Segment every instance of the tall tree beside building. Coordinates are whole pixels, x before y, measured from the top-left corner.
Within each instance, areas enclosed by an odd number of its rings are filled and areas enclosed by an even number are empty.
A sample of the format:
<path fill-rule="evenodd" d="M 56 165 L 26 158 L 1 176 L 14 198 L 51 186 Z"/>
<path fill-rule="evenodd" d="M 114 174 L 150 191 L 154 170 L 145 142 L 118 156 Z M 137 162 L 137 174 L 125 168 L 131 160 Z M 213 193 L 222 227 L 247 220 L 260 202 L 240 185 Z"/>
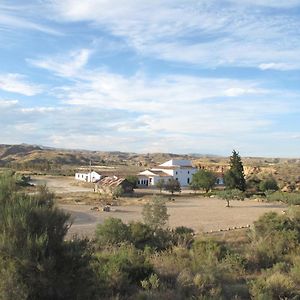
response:
<path fill-rule="evenodd" d="M 243 165 L 241 158 L 238 152 L 234 150 L 233 150 L 232 154 L 230 158 L 230 168 L 224 175 L 225 184 L 227 188 L 232 189 L 238 189 L 242 191 L 246 191 L 246 184 Z"/>

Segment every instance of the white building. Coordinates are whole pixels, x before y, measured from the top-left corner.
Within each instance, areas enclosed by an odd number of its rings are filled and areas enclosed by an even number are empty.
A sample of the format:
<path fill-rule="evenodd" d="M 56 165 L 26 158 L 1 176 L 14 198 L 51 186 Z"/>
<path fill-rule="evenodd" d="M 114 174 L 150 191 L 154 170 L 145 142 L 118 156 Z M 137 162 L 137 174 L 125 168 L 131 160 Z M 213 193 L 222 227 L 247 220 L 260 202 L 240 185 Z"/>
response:
<path fill-rule="evenodd" d="M 75 179 L 78 180 L 88 182 L 95 182 L 101 179 L 101 175 L 94 171 L 86 173 L 76 173 L 75 175 Z"/>
<path fill-rule="evenodd" d="M 138 173 L 138 186 L 155 186 L 159 179 L 164 181 L 168 180 L 172 178 L 178 180 L 181 186 L 188 186 L 192 179 L 192 175 L 196 173 L 197 169 L 192 166 L 191 160 L 177 160 L 173 159 L 158 166 L 148 170 Z"/>

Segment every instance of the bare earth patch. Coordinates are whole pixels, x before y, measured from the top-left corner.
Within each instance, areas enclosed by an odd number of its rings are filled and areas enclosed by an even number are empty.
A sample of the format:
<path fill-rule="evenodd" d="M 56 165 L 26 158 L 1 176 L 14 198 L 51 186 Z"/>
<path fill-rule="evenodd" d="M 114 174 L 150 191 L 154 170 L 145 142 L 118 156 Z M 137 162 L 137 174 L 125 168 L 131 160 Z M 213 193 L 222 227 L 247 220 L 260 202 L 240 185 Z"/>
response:
<path fill-rule="evenodd" d="M 142 221 L 141 213 L 143 204 L 150 200 L 152 195 L 159 192 L 157 190 L 149 189 L 144 190 L 138 189 L 135 197 L 131 198 L 122 198 L 119 202 L 122 204 L 118 206 L 113 206 L 111 212 L 102 212 L 98 193 L 93 193 L 93 188 L 78 184 L 73 177 L 53 176 L 38 176 L 33 178 L 33 183 L 38 184 L 46 184 L 50 190 L 57 194 L 58 206 L 70 214 L 72 223 L 67 237 L 74 235 L 93 237 L 97 225 L 102 223 L 106 219 L 110 217 L 120 218 L 127 223 L 131 221 Z M 229 228 L 246 226 L 251 224 L 266 212 L 273 211 L 280 213 L 286 208 L 285 204 L 260 202 L 253 200 L 238 201 L 234 200 L 230 201 L 231 208 L 225 207 L 227 201 L 216 198 L 209 198 L 195 195 L 189 190 L 184 189 L 180 196 L 176 196 L 172 197 L 163 193 L 165 199 L 175 199 L 175 201 L 167 201 L 168 212 L 170 216 L 169 221 L 169 226 L 173 228 L 179 226 L 184 226 L 192 228 L 198 233 L 203 232 L 217 231 L 221 229 L 225 230 Z M 100 211 L 91 210 L 94 206 L 98 206 Z"/>
<path fill-rule="evenodd" d="M 167 202 L 168 212 L 170 216 L 169 221 L 169 226 L 173 228 L 179 226 L 186 226 L 194 229 L 196 233 L 214 231 L 221 229 L 225 230 L 234 227 L 240 227 L 250 225 L 262 215 L 267 212 L 272 211 L 280 213 L 287 207 L 279 203 L 270 203 L 258 202 L 253 200 L 237 201 L 231 201 L 231 207 L 225 208 L 226 201 L 216 198 L 199 197 L 181 197 L 172 202 Z M 69 231 L 69 236 L 76 235 L 93 237 L 97 224 L 101 224 L 104 220 L 110 217 L 119 218 L 127 223 L 131 221 L 138 221 L 142 220 L 141 212 L 143 207 L 140 205 L 120 206 L 112 207 L 113 211 L 109 212 L 97 211 L 92 211 L 90 205 L 60 205 L 61 208 L 70 213 L 73 223 Z"/>

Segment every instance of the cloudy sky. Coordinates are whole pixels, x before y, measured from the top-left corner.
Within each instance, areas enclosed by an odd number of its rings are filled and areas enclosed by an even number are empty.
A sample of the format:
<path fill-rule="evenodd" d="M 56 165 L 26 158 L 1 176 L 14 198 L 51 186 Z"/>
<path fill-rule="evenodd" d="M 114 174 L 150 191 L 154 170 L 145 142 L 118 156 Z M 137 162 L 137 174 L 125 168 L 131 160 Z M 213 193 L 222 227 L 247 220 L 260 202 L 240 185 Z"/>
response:
<path fill-rule="evenodd" d="M 262 156 L 300 157 L 300 0 L 183 0 L 63 0 L 0 0 L 0 143 L 30 143 L 57 147 L 99 150 L 115 150 L 141 152 L 206 153 L 229 155 L 234 147 L 243 155 Z"/>

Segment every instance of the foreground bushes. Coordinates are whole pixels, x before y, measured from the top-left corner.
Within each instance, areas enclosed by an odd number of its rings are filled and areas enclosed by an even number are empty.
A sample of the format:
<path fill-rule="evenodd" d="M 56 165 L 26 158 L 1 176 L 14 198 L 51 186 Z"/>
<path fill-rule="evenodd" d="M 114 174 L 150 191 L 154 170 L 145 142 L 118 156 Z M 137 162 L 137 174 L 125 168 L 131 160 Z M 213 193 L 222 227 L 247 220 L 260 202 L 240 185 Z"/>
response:
<path fill-rule="evenodd" d="M 0 175 L 0 288 L 0 299 L 81 299 L 86 298 L 95 299 L 96 295 L 95 282 L 96 278 L 90 264 L 92 257 L 88 241 L 75 239 L 67 242 L 64 238 L 68 229 L 68 215 L 54 207 L 52 194 L 44 189 L 32 197 L 18 192 L 13 175 Z"/>
<path fill-rule="evenodd" d="M 138 250 L 132 245 L 125 245 L 115 248 L 110 246 L 106 249 L 95 253 L 96 260 L 94 261 L 94 265 L 98 278 L 98 283 L 102 288 L 102 294 L 106 296 L 120 293 L 124 295 L 131 293 L 141 286 L 141 281 L 149 277 L 153 272 L 153 268 L 143 252 Z"/>
<path fill-rule="evenodd" d="M 95 242 L 76 238 L 66 241 L 65 237 L 69 226 L 68 215 L 57 209 L 53 201 L 53 196 L 45 187 L 41 187 L 37 194 L 30 196 L 21 193 L 12 174 L 8 176 L 0 176 L 0 300 L 27 299 L 50 299 L 175 299 L 300 299 L 300 210 L 294 207 L 285 214 L 267 213 L 255 222 L 243 246 L 231 248 L 228 241 L 212 239 L 204 235 L 195 238 L 191 229 L 183 227 L 179 227 L 173 230 L 160 226 L 153 226 L 153 222 L 146 224 L 139 222 L 124 224 L 121 220 L 110 218 L 97 227 Z"/>
<path fill-rule="evenodd" d="M 179 244 L 190 245 L 193 240 L 193 230 L 185 227 L 179 227 L 174 230 L 159 228 L 153 228 L 152 226 L 139 222 L 132 222 L 127 225 L 123 223 L 120 219 L 113 218 L 109 218 L 104 221 L 104 223 L 97 226 L 96 233 L 96 242 L 99 248 L 108 245 L 118 245 L 126 243 L 134 245 L 138 249 L 143 250 L 147 248 L 158 251 L 162 251 Z"/>

